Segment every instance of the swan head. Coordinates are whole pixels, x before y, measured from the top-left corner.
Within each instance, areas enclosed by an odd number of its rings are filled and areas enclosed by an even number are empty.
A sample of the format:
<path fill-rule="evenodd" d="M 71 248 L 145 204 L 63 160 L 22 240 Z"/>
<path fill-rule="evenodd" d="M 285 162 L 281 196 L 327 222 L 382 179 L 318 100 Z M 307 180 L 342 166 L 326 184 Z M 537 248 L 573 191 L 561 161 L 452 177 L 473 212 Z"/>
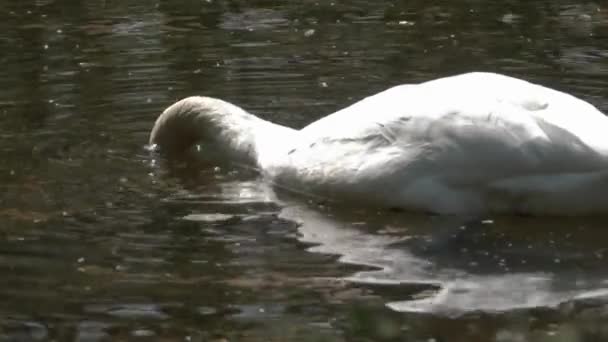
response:
<path fill-rule="evenodd" d="M 163 111 L 156 121 L 150 135 L 149 144 L 159 148 L 161 152 L 172 154 L 180 153 L 187 150 L 198 142 L 204 141 L 214 137 L 209 134 L 217 134 L 218 124 L 237 109 L 240 110 L 240 108 L 218 99 L 208 97 L 192 96 L 183 99 L 171 105 Z"/>

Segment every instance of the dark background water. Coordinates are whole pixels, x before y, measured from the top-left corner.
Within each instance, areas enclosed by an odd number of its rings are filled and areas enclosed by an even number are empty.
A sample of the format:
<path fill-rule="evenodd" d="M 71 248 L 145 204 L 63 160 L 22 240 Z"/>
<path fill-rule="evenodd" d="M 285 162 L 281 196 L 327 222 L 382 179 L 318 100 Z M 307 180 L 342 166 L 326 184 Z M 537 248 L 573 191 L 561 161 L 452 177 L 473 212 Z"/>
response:
<path fill-rule="evenodd" d="M 298 128 L 362 97 L 400 83 L 410 83 L 472 70 L 501 72 L 542 83 L 578 96 L 608 111 L 608 7 L 588 1 L 326 1 L 141 1 L 9 1 L 0 2 L 0 341 L 103 341 L 107 340 L 230 341 L 603 341 L 608 339 L 608 308 L 605 301 L 608 284 L 606 219 L 570 219 L 494 218 L 484 222 L 391 213 L 347 212 L 278 203 L 254 175 L 237 170 L 201 167 L 192 161 L 170 166 L 144 150 L 150 127 L 161 109 L 183 96 L 202 93 L 232 101 L 265 118 Z"/>

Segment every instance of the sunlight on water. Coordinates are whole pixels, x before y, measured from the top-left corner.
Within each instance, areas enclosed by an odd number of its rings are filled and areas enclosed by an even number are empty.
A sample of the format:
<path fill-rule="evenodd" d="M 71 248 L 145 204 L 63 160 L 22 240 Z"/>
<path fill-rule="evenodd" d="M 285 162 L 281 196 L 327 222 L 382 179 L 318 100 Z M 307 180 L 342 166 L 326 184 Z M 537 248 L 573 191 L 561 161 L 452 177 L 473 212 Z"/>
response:
<path fill-rule="evenodd" d="M 568 1 L 452 2 L 334 1 L 330 2 L 232 1 L 25 1 L 0 1 L 0 44 L 4 44 L 0 74 L 0 267 L 0 341 L 80 341 L 135 340 L 200 341 L 489 341 L 602 341 L 608 339 L 606 219 L 552 219 L 485 217 L 482 221 L 326 206 L 305 195 L 278 195 L 252 170 L 194 160 L 166 161 L 147 143 L 153 122 L 166 106 L 181 98 L 194 95 L 212 96 L 233 102 L 266 119 L 297 128 L 385 88 L 473 70 L 496 71 L 535 81 L 579 96 L 606 112 L 608 21 L 604 4 Z M 193 151 L 211 159 L 220 152 L 209 145 Z"/>
<path fill-rule="evenodd" d="M 397 311 L 438 313 L 452 315 L 478 311 L 485 312 L 501 312 L 511 310 L 545 307 L 552 307 L 581 298 L 607 299 L 608 287 L 604 287 L 606 280 L 578 275 L 576 282 L 569 284 L 569 274 L 575 270 L 566 267 L 550 272 L 544 272 L 542 267 L 538 267 L 538 272 L 504 272 L 498 268 L 472 273 L 459 269 L 446 267 L 427 258 L 417 256 L 400 242 L 414 239 L 408 233 L 407 227 L 403 229 L 403 236 L 386 236 L 366 232 L 364 227 L 356 227 L 347 220 L 340 221 L 326 213 L 321 213 L 301 207 L 285 207 L 280 214 L 283 218 L 300 222 L 299 230 L 302 241 L 315 244 L 309 251 L 340 255 L 342 262 L 371 266 L 379 270 L 361 272 L 346 278 L 350 281 L 363 284 L 390 284 L 397 288 L 415 284 L 428 284 L 428 288 L 432 290 L 421 298 L 406 298 L 388 303 L 389 307 Z M 435 233 L 439 227 L 433 227 L 432 220 L 419 218 L 419 222 L 412 222 L 410 217 L 403 216 L 403 225 L 420 224 L 415 230 L 425 229 L 430 239 L 443 239 Z M 460 247 L 456 244 L 446 243 L 443 248 L 454 249 Z M 382 221 L 374 220 L 370 225 L 382 225 Z"/>
<path fill-rule="evenodd" d="M 410 293 L 402 298 L 394 298 L 386 303 L 393 311 L 431 313 L 453 316 L 476 312 L 502 312 L 535 308 L 556 308 L 561 304 L 592 298 L 602 301 L 608 297 L 607 279 L 598 279 L 577 274 L 575 281 L 571 281 L 570 274 L 577 270 L 566 266 L 547 271 L 540 267 L 534 272 L 505 272 L 498 261 L 494 267 L 474 272 L 453 267 L 447 267 L 429 257 L 415 255 L 418 251 L 408 248 L 407 242 L 426 244 L 419 235 L 425 235 L 424 240 L 435 240 L 448 250 L 461 248 L 459 241 L 450 241 L 452 232 L 441 231 L 448 224 L 462 229 L 458 218 L 433 218 L 422 215 L 394 214 L 388 219 L 373 213 L 353 213 L 347 208 L 332 210 L 323 207 L 309 206 L 304 202 L 291 199 L 287 202 L 279 200 L 263 181 L 229 182 L 221 186 L 222 203 L 263 202 L 275 202 L 279 208 L 279 218 L 298 223 L 298 241 L 313 245 L 307 251 L 340 256 L 338 261 L 349 264 L 371 267 L 372 270 L 361 271 L 345 277 L 347 281 L 372 288 L 380 284 L 385 292 L 391 286 L 408 294 L 408 288 L 417 287 L 419 293 Z M 190 213 L 183 218 L 188 220 L 211 223 L 222 223 L 237 216 L 220 213 Z M 470 224 L 475 225 L 500 224 L 491 220 Z M 510 263 L 526 261 L 526 254 L 518 256 L 519 260 L 510 260 Z M 393 229 L 390 235 L 381 232 L 388 228 Z M 502 241 L 508 241 L 509 237 L 501 236 Z M 476 254 L 472 248 L 465 253 Z M 463 253 L 462 258 L 472 258 Z M 545 258 L 552 258 L 550 251 Z M 503 227 L 506 232 L 510 227 Z"/>

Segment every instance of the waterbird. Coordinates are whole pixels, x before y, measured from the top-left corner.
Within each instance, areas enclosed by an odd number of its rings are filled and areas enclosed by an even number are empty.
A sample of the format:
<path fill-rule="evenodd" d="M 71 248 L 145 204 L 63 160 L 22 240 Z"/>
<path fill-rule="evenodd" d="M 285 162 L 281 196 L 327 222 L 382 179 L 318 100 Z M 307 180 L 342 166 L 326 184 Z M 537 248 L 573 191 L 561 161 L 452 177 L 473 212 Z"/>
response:
<path fill-rule="evenodd" d="M 167 107 L 156 120 L 148 142 L 163 153 L 174 154 L 202 145 L 201 153 L 209 153 L 258 170 L 265 180 L 277 187 L 335 202 L 453 215 L 509 214 L 532 215 L 592 215 L 608 213 L 608 201 L 604 198 L 608 185 L 608 118 L 593 105 L 570 94 L 509 76 L 485 72 L 473 72 L 412 84 L 398 85 L 363 99 L 316 121 L 298 130 L 264 120 L 235 105 L 220 99 L 200 96 L 187 97 Z"/>

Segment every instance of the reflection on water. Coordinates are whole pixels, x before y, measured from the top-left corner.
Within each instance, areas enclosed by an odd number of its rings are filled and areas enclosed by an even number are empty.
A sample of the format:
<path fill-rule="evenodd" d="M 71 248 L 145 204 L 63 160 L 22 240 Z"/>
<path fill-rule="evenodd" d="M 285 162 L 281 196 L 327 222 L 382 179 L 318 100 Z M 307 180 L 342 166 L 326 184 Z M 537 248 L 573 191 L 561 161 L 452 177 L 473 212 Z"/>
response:
<path fill-rule="evenodd" d="M 183 216 L 184 220 L 220 225 L 245 221 L 251 222 L 271 217 L 297 224 L 297 235 L 292 237 L 305 244 L 307 251 L 324 255 L 335 255 L 339 262 L 358 267 L 339 276 L 323 280 L 327 284 L 343 279 L 347 286 L 374 294 L 392 311 L 414 314 L 430 314 L 451 319 L 469 320 L 480 315 L 517 314 L 516 321 L 529 319 L 537 320 L 546 315 L 552 319 L 591 322 L 606 319 L 603 311 L 608 292 L 608 282 L 604 267 L 603 220 L 586 219 L 498 218 L 493 220 L 473 221 L 456 217 L 431 217 L 420 214 L 376 212 L 346 208 L 331 208 L 288 198 L 279 198 L 262 182 L 236 180 L 216 183 L 213 200 L 201 194 L 194 196 L 199 203 L 239 203 L 258 206 L 254 214 L 192 212 Z M 519 325 L 497 332 L 510 340 L 527 334 Z M 585 331 L 576 327 L 559 325 L 561 336 L 584 336 Z M 319 280 L 293 280 L 279 280 L 290 285 L 309 286 Z M 255 283 L 261 281 L 252 275 L 250 279 L 239 279 L 237 283 Z M 216 234 L 224 234 L 225 241 L 233 241 L 230 232 L 214 230 Z M 271 316 L 286 314 L 277 307 L 273 307 Z M 244 307 L 240 317 L 259 307 Z M 487 323 L 486 318 L 478 322 L 474 319 L 472 325 Z M 237 264 L 246 265 L 249 261 L 235 260 Z M 245 248 L 237 243 L 235 253 Z"/>
<path fill-rule="evenodd" d="M 602 3 L 561 1 L 466 2 L 462 1 L 335 1 L 331 2 L 227 1 L 98 1 L 76 2 L 10 0 L 0 3 L 0 62 L 0 227 L 0 341 L 165 339 L 195 341 L 222 340 L 266 340 L 582 341 L 606 339 L 606 219 L 546 219 L 489 217 L 484 223 L 457 218 L 328 208 L 294 198 L 278 198 L 251 171 L 197 164 L 190 160 L 168 164 L 143 149 L 152 123 L 161 109 L 180 97 L 201 93 L 230 100 L 266 118 L 297 128 L 360 98 L 399 83 L 414 82 L 470 70 L 500 71 L 566 90 L 607 110 L 608 72 L 605 61 L 608 44 L 606 10 Z"/>
<path fill-rule="evenodd" d="M 491 312 L 548 307 L 583 299 L 597 298 L 599 302 L 608 296 L 608 280 L 603 273 L 603 255 L 605 248 L 602 243 L 592 242 L 605 234 L 593 223 L 570 233 L 572 225 L 582 223 L 571 221 L 566 224 L 555 220 L 525 219 L 463 223 L 457 218 L 427 218 L 401 214 L 391 218 L 383 215 L 344 215 L 340 220 L 334 213 L 324 213 L 300 206 L 283 208 L 281 217 L 300 222 L 301 241 L 315 244 L 310 251 L 340 255 L 343 262 L 369 266 L 378 269 L 359 272 L 347 278 L 351 282 L 374 285 L 380 284 L 385 291 L 388 287 L 404 288 L 405 298 L 392 298 L 388 306 L 396 311 L 427 312 L 453 315 L 479 311 Z M 407 290 L 416 284 L 421 293 L 409 294 Z M 548 229 L 534 227 L 548 224 Z M 528 234 L 530 228 L 537 230 L 533 234 Z M 565 230 L 565 236 L 555 234 Z M 546 246 L 548 236 L 550 246 Z"/>

